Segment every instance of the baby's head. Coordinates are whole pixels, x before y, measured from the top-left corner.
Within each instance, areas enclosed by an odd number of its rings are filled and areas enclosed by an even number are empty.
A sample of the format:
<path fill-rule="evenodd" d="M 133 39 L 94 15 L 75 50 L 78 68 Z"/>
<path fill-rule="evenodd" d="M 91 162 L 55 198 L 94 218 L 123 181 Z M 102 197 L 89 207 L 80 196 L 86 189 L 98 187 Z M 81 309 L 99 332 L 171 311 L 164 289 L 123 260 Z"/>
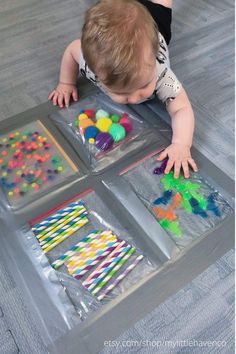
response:
<path fill-rule="evenodd" d="M 153 92 L 155 88 L 157 75 L 156 70 L 156 62 L 155 58 L 159 48 L 158 33 L 157 27 L 153 19 L 146 8 L 135 0 L 101 0 L 94 6 L 87 11 L 81 39 L 83 55 L 88 66 L 96 75 L 98 79 L 109 96 L 115 101 L 119 103 L 137 103 L 149 97 Z"/>

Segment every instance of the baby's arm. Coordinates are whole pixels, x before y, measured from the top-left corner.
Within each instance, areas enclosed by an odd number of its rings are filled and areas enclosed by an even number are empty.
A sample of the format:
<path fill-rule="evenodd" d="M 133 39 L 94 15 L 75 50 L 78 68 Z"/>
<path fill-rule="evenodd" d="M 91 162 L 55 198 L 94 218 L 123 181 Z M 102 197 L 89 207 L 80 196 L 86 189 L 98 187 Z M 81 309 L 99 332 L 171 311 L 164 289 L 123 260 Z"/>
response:
<path fill-rule="evenodd" d="M 56 105 L 58 104 L 61 108 L 65 105 L 68 108 L 71 95 L 75 102 L 78 100 L 78 96 L 76 84 L 77 77 L 79 70 L 79 60 L 81 47 L 81 43 L 79 39 L 72 42 L 66 49 L 63 55 L 60 71 L 60 77 L 59 82 L 56 88 L 50 94 L 48 98 L 53 101 L 53 104 Z"/>
<path fill-rule="evenodd" d="M 192 170 L 197 171 L 197 167 L 195 161 L 192 159 L 190 150 L 192 143 L 194 128 L 194 114 L 192 109 L 191 104 L 186 93 L 183 87 L 180 92 L 176 98 L 167 105 L 167 110 L 171 117 L 172 121 L 172 128 L 173 132 L 172 139 L 172 144 L 165 149 L 160 155 L 159 160 L 162 160 L 168 156 L 168 161 L 165 173 L 169 173 L 169 172 L 174 165 L 174 176 L 178 178 L 181 168 L 183 168 L 185 178 L 189 178 L 189 165 L 194 169 Z"/>

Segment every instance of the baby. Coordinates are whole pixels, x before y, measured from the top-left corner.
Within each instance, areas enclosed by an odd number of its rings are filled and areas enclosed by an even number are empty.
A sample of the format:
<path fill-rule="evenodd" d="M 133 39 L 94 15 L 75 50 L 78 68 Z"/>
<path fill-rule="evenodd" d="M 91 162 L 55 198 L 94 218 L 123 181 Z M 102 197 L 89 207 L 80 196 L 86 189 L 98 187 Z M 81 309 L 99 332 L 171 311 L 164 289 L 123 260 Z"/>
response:
<path fill-rule="evenodd" d="M 177 179 L 182 167 L 185 177 L 189 178 L 189 166 L 197 172 L 197 166 L 190 153 L 194 129 L 194 114 L 187 94 L 170 67 L 168 46 L 171 36 L 171 17 L 172 0 L 102 0 L 87 11 L 82 32 L 82 38 L 74 41 L 67 47 L 62 59 L 59 85 L 48 95 L 55 105 L 68 108 L 71 96 L 74 101 L 78 100 L 76 83 L 79 72 L 84 75 L 108 95 L 113 101 L 123 104 L 137 104 L 155 97 L 164 102 L 172 120 L 172 143 L 160 155 L 157 160 L 161 161 L 168 157 L 168 162 L 165 170 L 166 174 L 174 167 L 174 175 Z"/>

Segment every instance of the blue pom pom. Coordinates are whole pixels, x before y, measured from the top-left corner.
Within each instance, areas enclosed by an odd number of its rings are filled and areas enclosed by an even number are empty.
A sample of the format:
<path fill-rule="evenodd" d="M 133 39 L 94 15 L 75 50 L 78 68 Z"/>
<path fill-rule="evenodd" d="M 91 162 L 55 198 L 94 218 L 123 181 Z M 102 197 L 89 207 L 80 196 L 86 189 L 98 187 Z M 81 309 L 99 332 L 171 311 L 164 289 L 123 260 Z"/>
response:
<path fill-rule="evenodd" d="M 99 129 L 97 127 L 93 126 L 90 126 L 86 128 L 84 132 L 84 136 L 86 140 L 88 140 L 92 138 L 94 138 L 95 139 L 99 132 Z"/>

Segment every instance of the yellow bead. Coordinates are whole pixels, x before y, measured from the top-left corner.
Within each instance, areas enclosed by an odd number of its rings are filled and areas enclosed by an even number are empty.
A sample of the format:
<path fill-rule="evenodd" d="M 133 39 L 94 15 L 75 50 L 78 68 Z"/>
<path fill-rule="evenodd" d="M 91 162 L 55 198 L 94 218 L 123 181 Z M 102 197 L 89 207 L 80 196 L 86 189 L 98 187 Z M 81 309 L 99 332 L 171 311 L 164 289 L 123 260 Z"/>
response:
<path fill-rule="evenodd" d="M 8 196 L 13 196 L 14 193 L 11 191 L 9 193 L 8 191 Z"/>
<path fill-rule="evenodd" d="M 93 138 L 91 138 L 87 141 L 91 144 L 94 144 L 95 143 L 95 139 Z"/>

